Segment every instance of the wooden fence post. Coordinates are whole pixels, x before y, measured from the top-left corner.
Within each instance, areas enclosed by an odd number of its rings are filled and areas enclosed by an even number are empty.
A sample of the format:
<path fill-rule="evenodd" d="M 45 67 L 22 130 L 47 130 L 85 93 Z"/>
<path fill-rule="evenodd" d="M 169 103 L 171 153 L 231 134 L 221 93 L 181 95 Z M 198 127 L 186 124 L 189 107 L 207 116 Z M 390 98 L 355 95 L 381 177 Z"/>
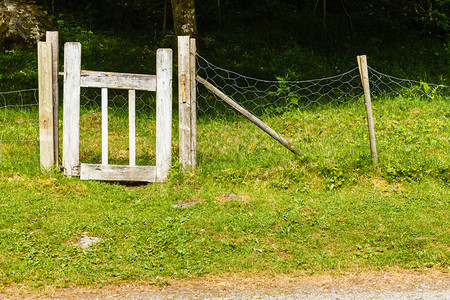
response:
<path fill-rule="evenodd" d="M 190 62 L 190 36 L 178 36 L 178 81 L 179 115 L 179 160 L 184 170 L 190 169 L 192 165 L 191 156 L 191 105 Z"/>
<path fill-rule="evenodd" d="M 58 83 L 58 72 L 59 50 L 59 35 L 58 31 L 46 31 L 46 41 L 52 43 L 52 74 L 53 110 L 53 133 L 54 155 L 55 165 L 58 166 L 59 164 L 59 114 Z"/>
<path fill-rule="evenodd" d="M 75 175 L 74 167 L 79 166 L 79 133 L 80 111 L 80 95 L 81 73 L 81 43 L 66 43 L 64 47 L 64 83 L 63 116 L 63 143 L 62 164 L 65 169 L 65 173 L 69 176 Z"/>
<path fill-rule="evenodd" d="M 197 109 L 196 94 L 196 41 L 193 37 L 190 40 L 190 88 L 191 96 L 190 94 L 191 105 L 190 109 L 191 121 L 191 152 L 190 156 L 191 162 L 191 167 L 195 168 L 197 161 L 197 118 L 196 111 Z"/>
<path fill-rule="evenodd" d="M 368 71 L 367 59 L 366 55 L 362 55 L 357 57 L 358 64 L 362 83 L 364 91 L 365 105 L 368 125 L 369 133 L 370 145 L 372 157 L 374 164 L 378 164 L 378 160 L 377 153 L 375 136 L 374 125 L 372 110 L 370 89 Z"/>
<path fill-rule="evenodd" d="M 39 96 L 39 115 L 40 147 L 40 160 L 41 168 L 45 170 L 54 166 L 53 118 L 52 87 L 52 44 L 49 42 L 38 42 L 38 74 Z"/>
<path fill-rule="evenodd" d="M 156 182 L 163 182 L 168 175 L 171 164 L 172 128 L 172 122 L 168 122 L 168 120 L 172 120 L 172 72 L 173 58 L 172 49 L 157 49 L 157 76 L 156 99 L 157 104 L 156 109 Z"/>

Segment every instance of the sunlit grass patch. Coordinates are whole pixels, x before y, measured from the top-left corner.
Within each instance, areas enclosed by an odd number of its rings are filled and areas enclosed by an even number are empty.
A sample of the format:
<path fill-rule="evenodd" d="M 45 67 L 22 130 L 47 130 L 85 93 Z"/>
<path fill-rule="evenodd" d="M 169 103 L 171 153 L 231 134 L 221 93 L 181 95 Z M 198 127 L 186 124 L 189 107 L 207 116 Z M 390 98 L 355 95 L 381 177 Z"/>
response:
<path fill-rule="evenodd" d="M 33 168 L 26 164 L 0 167 L 0 285 L 25 284 L 37 290 L 49 284 L 61 287 L 109 283 L 124 280 L 151 280 L 157 276 L 177 278 L 207 274 L 270 272 L 298 275 L 318 273 L 354 272 L 392 268 L 448 270 L 448 220 L 450 192 L 448 182 L 448 102 L 417 102 L 416 106 L 398 113 L 395 97 L 374 101 L 375 123 L 379 148 L 379 167 L 372 165 L 363 112 L 358 112 L 360 103 L 347 104 L 339 110 L 326 108 L 307 114 L 294 110 L 268 122 L 288 121 L 292 125 L 287 133 L 306 155 L 297 157 L 246 120 L 218 120 L 199 123 L 199 164 L 194 172 L 182 172 L 176 160 L 177 148 L 174 141 L 174 165 L 166 183 L 131 186 L 67 178 L 55 170 L 42 174 L 35 163 Z M 81 116 L 81 147 L 83 155 L 97 160 L 101 159 L 101 116 L 98 111 L 85 109 Z M 111 162 L 128 163 L 127 112 L 110 112 Z M 155 130 L 154 114 L 150 111 L 137 117 L 138 156 L 145 163 L 153 163 Z M 98 242 L 86 248 L 80 247 L 77 242 L 81 235 L 99 238 Z M 34 133 L 24 129 L 20 133 L 31 137 Z"/>

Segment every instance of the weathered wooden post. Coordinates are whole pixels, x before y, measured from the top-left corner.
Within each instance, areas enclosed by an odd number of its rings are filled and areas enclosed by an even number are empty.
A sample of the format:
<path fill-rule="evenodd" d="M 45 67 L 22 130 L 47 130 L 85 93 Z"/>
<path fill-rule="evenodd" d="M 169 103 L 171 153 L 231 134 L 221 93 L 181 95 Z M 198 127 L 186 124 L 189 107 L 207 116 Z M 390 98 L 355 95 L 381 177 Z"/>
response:
<path fill-rule="evenodd" d="M 195 166 L 196 162 L 196 125 L 195 74 L 195 39 L 192 39 L 188 36 L 178 36 L 178 83 L 179 113 L 179 160 L 184 170 L 188 170 Z"/>
<path fill-rule="evenodd" d="M 157 76 L 156 99 L 157 104 L 156 109 L 156 121 L 157 125 L 156 138 L 156 181 L 163 183 L 168 174 L 171 164 L 172 128 L 172 122 L 168 122 L 167 120 L 172 120 L 172 82 L 173 58 L 172 49 L 157 49 Z"/>
<path fill-rule="evenodd" d="M 46 42 L 50 42 L 52 45 L 52 76 L 53 110 L 53 133 L 54 155 L 55 165 L 58 166 L 59 164 L 59 110 L 59 102 L 58 95 L 59 97 L 58 84 L 58 72 L 59 50 L 59 35 L 58 31 L 46 31 Z"/>
<path fill-rule="evenodd" d="M 197 161 L 197 116 L 196 87 L 196 41 L 193 37 L 190 40 L 190 88 L 191 96 L 190 94 L 191 105 L 190 109 L 191 109 L 191 152 L 190 156 L 191 160 L 191 167 L 195 168 Z"/>
<path fill-rule="evenodd" d="M 53 105 L 52 74 L 52 44 L 49 42 L 38 42 L 38 75 L 39 97 L 39 111 L 40 161 L 41 168 L 47 170 L 53 167 L 55 162 L 54 149 L 53 122 Z"/>
<path fill-rule="evenodd" d="M 68 176 L 77 175 L 73 167 L 79 166 L 79 134 L 80 112 L 80 95 L 81 73 L 81 44 L 72 42 L 70 43 L 66 43 L 64 47 L 64 89 L 63 112 L 63 143 L 62 164 Z"/>
<path fill-rule="evenodd" d="M 374 164 L 378 164 L 378 161 L 375 136 L 374 125 L 372 110 L 370 89 L 368 71 L 367 59 L 366 55 L 362 55 L 357 57 L 358 64 L 362 83 L 364 91 L 365 104 L 368 126 L 371 152 Z"/>

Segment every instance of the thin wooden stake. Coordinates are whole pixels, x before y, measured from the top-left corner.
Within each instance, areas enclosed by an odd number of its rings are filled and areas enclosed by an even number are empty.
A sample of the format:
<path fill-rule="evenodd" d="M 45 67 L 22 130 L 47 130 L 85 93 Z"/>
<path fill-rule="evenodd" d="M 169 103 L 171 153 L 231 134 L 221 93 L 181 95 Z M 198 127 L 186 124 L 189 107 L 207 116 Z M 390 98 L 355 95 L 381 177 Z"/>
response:
<path fill-rule="evenodd" d="M 234 109 L 243 115 L 253 123 L 273 138 L 284 146 L 289 150 L 295 154 L 300 155 L 304 155 L 294 145 L 280 135 L 270 127 L 249 112 L 231 99 L 218 89 L 210 83 L 201 77 L 196 75 L 196 80 L 203 84 L 206 88 L 212 92 L 224 101 Z"/>
<path fill-rule="evenodd" d="M 58 31 L 46 31 L 46 41 L 52 43 L 52 74 L 53 108 L 53 133 L 54 155 L 55 165 L 58 166 L 59 164 L 59 111 L 58 72 L 59 50 L 59 35 Z"/>
<path fill-rule="evenodd" d="M 53 131 L 53 101 L 52 78 L 52 44 L 49 42 L 38 42 L 38 70 L 39 92 L 39 117 L 40 139 L 40 164 L 43 169 L 50 169 L 54 164 L 54 154 Z"/>
<path fill-rule="evenodd" d="M 362 55 L 357 57 L 358 64 L 362 83 L 364 91 L 365 105 L 368 125 L 369 133 L 370 145 L 372 157 L 374 164 L 378 164 L 378 161 L 376 143 L 374 125 L 372 109 L 368 71 L 367 59 L 366 55 Z"/>

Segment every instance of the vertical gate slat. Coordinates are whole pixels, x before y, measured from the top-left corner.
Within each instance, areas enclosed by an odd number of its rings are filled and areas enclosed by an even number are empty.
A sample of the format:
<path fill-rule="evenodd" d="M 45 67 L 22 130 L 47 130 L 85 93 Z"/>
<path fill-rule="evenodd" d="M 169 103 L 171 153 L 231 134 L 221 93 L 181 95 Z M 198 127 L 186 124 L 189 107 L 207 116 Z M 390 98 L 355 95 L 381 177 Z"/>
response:
<path fill-rule="evenodd" d="M 108 162 L 108 89 L 106 88 L 102 88 L 101 91 L 101 95 L 102 123 L 102 164 L 107 166 Z"/>
<path fill-rule="evenodd" d="M 79 133 L 80 111 L 80 103 L 81 61 L 81 44 L 76 42 L 65 43 L 64 52 L 64 93 L 63 116 L 63 166 L 65 169 L 66 174 L 70 176 L 75 175 L 74 167 L 79 165 Z"/>
<path fill-rule="evenodd" d="M 136 111 L 135 102 L 135 90 L 129 90 L 129 165 L 131 166 L 135 166 L 136 164 L 136 137 L 135 122 L 136 116 L 135 109 Z"/>
<path fill-rule="evenodd" d="M 157 182 L 163 182 L 168 175 L 171 164 L 172 123 L 172 64 L 173 58 L 171 49 L 158 49 L 157 54 L 157 80 L 156 103 L 156 156 Z"/>

